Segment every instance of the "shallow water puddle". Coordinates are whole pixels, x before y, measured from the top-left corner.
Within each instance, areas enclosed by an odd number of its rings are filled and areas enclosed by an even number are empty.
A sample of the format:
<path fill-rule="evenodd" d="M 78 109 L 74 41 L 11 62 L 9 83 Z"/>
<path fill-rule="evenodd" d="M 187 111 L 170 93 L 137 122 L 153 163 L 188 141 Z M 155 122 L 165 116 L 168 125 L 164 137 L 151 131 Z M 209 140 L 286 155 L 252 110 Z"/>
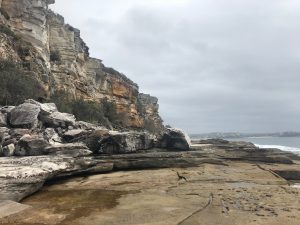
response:
<path fill-rule="evenodd" d="M 43 218 L 47 220 L 58 220 L 60 224 L 72 224 L 72 220 L 74 222 L 78 219 L 89 216 L 89 215 L 113 208 L 118 204 L 118 199 L 122 196 L 129 193 L 121 191 L 101 190 L 60 190 L 50 190 L 44 189 L 36 194 L 23 200 L 22 203 L 28 205 L 32 206 L 35 211 L 39 215 L 34 215 L 31 221 L 35 221 L 39 216 L 43 221 Z M 44 218 L 45 214 L 49 218 Z"/>

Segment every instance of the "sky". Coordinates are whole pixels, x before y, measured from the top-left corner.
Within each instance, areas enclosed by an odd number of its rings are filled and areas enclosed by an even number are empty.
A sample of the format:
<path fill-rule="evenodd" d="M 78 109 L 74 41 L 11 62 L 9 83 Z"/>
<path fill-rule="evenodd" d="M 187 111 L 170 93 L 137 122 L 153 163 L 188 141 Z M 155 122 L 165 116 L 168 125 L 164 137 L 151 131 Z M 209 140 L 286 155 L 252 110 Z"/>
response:
<path fill-rule="evenodd" d="M 57 0 L 51 8 L 65 17 L 66 22 L 80 29 L 83 38 L 90 48 L 90 56 L 102 59 L 106 66 L 112 67 L 125 74 L 139 85 L 141 92 L 150 94 L 159 98 L 160 113 L 166 124 L 183 129 L 190 133 L 221 132 L 261 132 L 300 131 L 300 0 L 294 0 L 108 0 Z"/>

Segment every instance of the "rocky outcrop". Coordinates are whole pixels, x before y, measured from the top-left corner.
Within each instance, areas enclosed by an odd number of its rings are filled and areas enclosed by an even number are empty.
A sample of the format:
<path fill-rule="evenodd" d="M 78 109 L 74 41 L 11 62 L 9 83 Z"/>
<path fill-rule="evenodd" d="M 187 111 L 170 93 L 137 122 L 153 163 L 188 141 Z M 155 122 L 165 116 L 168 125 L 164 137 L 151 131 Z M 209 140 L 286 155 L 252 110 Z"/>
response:
<path fill-rule="evenodd" d="M 64 135 L 64 139 L 70 142 L 84 142 L 89 148 L 91 150 L 96 154 L 121 154 L 137 152 L 137 151 L 150 149 L 154 147 L 157 139 L 157 137 L 147 132 L 136 132 L 132 131 L 128 132 L 122 132 L 102 130 L 95 130 L 91 131 L 83 130 L 73 130 L 75 131 L 66 132 Z"/>
<path fill-rule="evenodd" d="M 55 127 L 68 128 L 69 126 L 73 126 L 75 125 L 75 121 L 76 119 L 74 115 L 66 113 L 56 112 L 54 112 L 48 115 L 42 115 L 40 116 L 40 120 L 48 127 Z"/>
<path fill-rule="evenodd" d="M 137 110 L 138 86 L 122 74 L 110 68 L 105 67 L 99 59 L 90 58 L 89 55 L 88 49 L 84 42 L 80 36 L 80 31 L 64 23 L 64 18 L 50 11 L 48 15 L 49 33 L 49 43 L 51 54 L 57 54 L 61 58 L 57 61 L 51 62 L 51 68 L 53 81 L 55 88 L 69 91 L 75 98 L 81 98 L 88 100 L 100 101 L 101 99 L 105 99 L 116 104 L 117 112 L 120 114 L 124 114 L 124 125 L 131 127 L 143 127 L 143 121 Z"/>
<path fill-rule="evenodd" d="M 106 136 L 99 141 L 99 146 L 98 153 L 113 154 L 118 154 L 136 152 L 140 150 L 145 150 L 150 149 L 154 147 L 155 137 L 155 136 L 145 132 L 146 133 L 136 132 L 127 132 L 123 133 L 117 132 L 110 132 L 110 135 Z"/>
<path fill-rule="evenodd" d="M 97 173 L 105 173 L 110 171 L 152 169 L 165 168 L 184 168 L 193 167 L 192 170 L 202 165 L 206 164 L 215 165 L 217 169 L 221 166 L 228 168 L 228 163 L 234 162 L 243 163 L 248 163 L 251 158 L 245 150 L 241 148 L 241 144 L 230 142 L 222 148 L 213 144 L 209 145 L 205 144 L 196 146 L 192 146 L 193 151 L 169 151 L 161 149 L 155 149 L 151 151 L 145 151 L 129 154 L 107 155 L 88 156 L 88 151 L 84 144 L 66 144 L 51 146 L 48 150 L 53 153 L 58 151 L 62 154 L 51 154 L 44 156 L 18 157 L 0 157 L 0 200 L 11 200 L 18 201 L 40 189 L 46 180 L 52 179 L 56 177 L 61 177 L 80 174 Z M 281 174 L 286 174 L 281 171 L 299 171 L 299 156 L 293 155 L 285 152 L 262 149 L 252 150 L 252 164 L 254 165 L 249 168 L 257 168 L 268 173 L 270 177 L 276 177 L 268 167 L 272 167 Z M 72 149 L 82 150 L 83 155 L 74 155 Z M 292 162 L 293 164 L 279 160 L 278 156 L 284 157 Z M 269 162 L 265 169 L 261 166 L 260 162 Z M 205 181 L 210 180 L 219 174 L 220 170 L 211 177 L 209 177 Z M 228 174 L 235 174 L 238 170 L 235 169 Z M 173 170 L 174 176 L 178 179 L 176 174 Z M 201 171 L 201 174 L 206 174 L 206 172 Z M 260 182 L 262 177 L 257 177 Z M 220 180 L 225 180 L 221 176 Z M 295 177 L 290 175 L 286 177 Z M 251 173 L 252 178 L 255 176 Z"/>
<path fill-rule="evenodd" d="M 54 3 L 54 0 L 36 0 L 32 1 L 22 0 L 3 0 L 0 4 L 1 11 L 2 16 L 5 17 L 7 23 L 11 26 L 12 30 L 21 36 L 26 41 L 33 44 L 40 53 L 44 60 L 46 61 L 48 54 L 48 48 L 46 48 L 48 40 L 48 28 L 47 23 L 48 5 Z"/>
<path fill-rule="evenodd" d="M 6 127 L 0 127 L 0 142 L 2 150 L 1 154 L 4 156 L 25 156 L 58 155 L 69 155 L 75 157 L 83 156 L 93 154 L 119 154 L 132 153 L 153 148 L 156 146 L 173 149 L 183 149 L 187 150 L 189 147 L 189 140 L 182 131 L 174 129 L 169 129 L 163 134 L 154 135 L 149 132 L 141 131 L 128 131 L 124 132 L 108 130 L 100 126 L 95 125 L 80 121 L 77 122 L 74 115 L 59 112 L 55 104 L 51 103 L 40 103 L 33 100 L 26 100 L 25 103 L 15 107 L 6 107 L 0 108 L 0 112 L 8 114 L 7 119 L 8 123 L 4 120 L 3 124 Z"/>
<path fill-rule="evenodd" d="M 161 139 L 159 143 L 161 148 L 173 149 L 178 150 L 190 150 L 191 144 L 191 142 L 187 134 L 186 134 L 182 131 L 178 129 L 172 128 L 167 128 L 163 135 L 162 135 Z"/>
<path fill-rule="evenodd" d="M 158 112 L 159 108 L 158 100 L 157 98 L 147 94 L 144 94 L 140 93 L 138 97 L 138 105 L 139 111 L 142 116 L 143 119 L 144 117 L 144 127 L 148 130 L 154 133 L 158 133 L 163 132 L 165 131 L 165 127 L 163 125 L 163 121 Z"/>
<path fill-rule="evenodd" d="M 41 98 L 48 98 L 56 92 L 62 90 L 70 94 L 75 99 L 81 98 L 87 101 L 91 101 L 100 102 L 104 99 L 116 105 L 116 109 L 121 118 L 123 127 L 127 128 L 138 128 L 142 129 L 154 126 L 157 131 L 163 128 L 162 121 L 158 114 L 158 108 L 157 99 L 146 95 L 139 95 L 139 90 L 138 86 L 123 74 L 111 68 L 107 68 L 100 59 L 94 59 L 89 56 L 89 50 L 85 43 L 80 36 L 80 31 L 64 22 L 64 18 L 48 9 L 48 5 L 54 3 L 54 0 L 2 0 L 0 3 L 0 23 L 10 28 L 24 41 L 30 43 L 25 47 L 15 46 L 13 38 L 6 34 L 0 31 L 0 58 L 12 60 L 23 65 L 24 69 L 30 71 L 42 84 L 43 90 Z M 139 108 L 139 103 L 140 99 L 144 109 Z M 146 115 L 141 112 L 146 110 Z M 21 47 L 22 51 L 17 51 Z"/>

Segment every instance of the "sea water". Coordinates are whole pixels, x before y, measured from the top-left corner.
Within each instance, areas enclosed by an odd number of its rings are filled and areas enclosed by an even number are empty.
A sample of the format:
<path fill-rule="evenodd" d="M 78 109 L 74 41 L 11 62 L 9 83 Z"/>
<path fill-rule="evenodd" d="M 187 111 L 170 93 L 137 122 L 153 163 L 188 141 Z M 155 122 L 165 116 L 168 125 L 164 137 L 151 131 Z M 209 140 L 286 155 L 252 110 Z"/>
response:
<path fill-rule="evenodd" d="M 300 137 L 250 137 L 248 138 L 237 138 L 229 139 L 227 140 L 234 141 L 245 141 L 250 142 L 261 148 L 276 148 L 285 151 L 293 152 L 300 155 Z"/>

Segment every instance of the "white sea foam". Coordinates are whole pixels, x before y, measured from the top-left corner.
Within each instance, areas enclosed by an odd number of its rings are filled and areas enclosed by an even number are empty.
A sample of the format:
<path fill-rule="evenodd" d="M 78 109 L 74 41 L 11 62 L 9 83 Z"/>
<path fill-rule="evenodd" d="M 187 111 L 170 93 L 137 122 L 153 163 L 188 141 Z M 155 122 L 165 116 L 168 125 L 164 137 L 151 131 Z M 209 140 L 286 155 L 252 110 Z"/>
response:
<path fill-rule="evenodd" d="M 283 151 L 287 151 L 297 153 L 295 154 L 300 154 L 300 148 L 291 147 L 287 146 L 275 145 L 261 145 L 255 144 L 257 147 L 262 148 L 274 148 L 279 149 Z"/>

